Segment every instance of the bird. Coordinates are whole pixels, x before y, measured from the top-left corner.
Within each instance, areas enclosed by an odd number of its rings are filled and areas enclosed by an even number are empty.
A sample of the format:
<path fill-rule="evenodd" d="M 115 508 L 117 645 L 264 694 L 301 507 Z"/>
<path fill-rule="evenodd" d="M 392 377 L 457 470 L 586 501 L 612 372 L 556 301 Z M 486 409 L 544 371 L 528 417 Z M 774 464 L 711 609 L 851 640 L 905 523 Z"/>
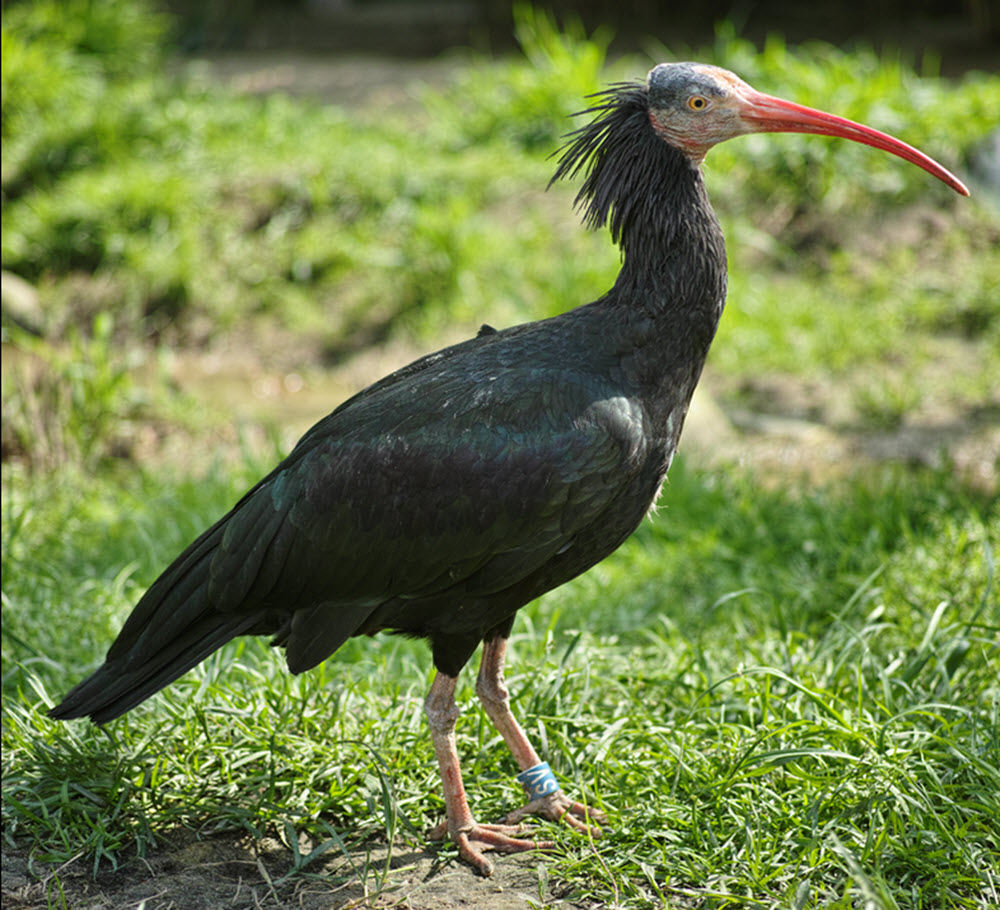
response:
<path fill-rule="evenodd" d="M 727 287 L 726 245 L 706 192 L 700 164 L 713 145 L 750 132 L 804 132 L 849 139 L 900 156 L 967 196 L 963 182 L 922 152 L 873 128 L 759 92 L 728 70 L 699 62 L 655 65 L 644 81 L 614 83 L 591 97 L 588 123 L 569 133 L 551 182 L 583 176 L 576 203 L 586 227 L 607 227 L 621 254 L 621 268 L 612 288 L 595 300 L 547 319 L 498 329 L 485 325 L 476 336 L 418 359 L 352 396 L 305 433 L 286 458 L 185 549 L 142 595 L 98 669 L 48 712 L 61 720 L 86 716 L 103 725 L 135 707 L 239 635 L 267 635 L 284 651 L 289 671 L 301 674 L 334 654 L 350 637 L 387 631 L 428 640 L 435 672 L 424 706 L 442 783 L 446 820 L 429 832 L 431 839 L 452 838 L 461 858 L 485 876 L 494 870 L 488 854 L 552 848 L 521 823 L 534 814 L 598 836 L 608 816 L 569 797 L 511 712 L 504 671 L 508 639 L 519 609 L 606 559 L 629 537 L 658 500 L 724 306 Z M 481 644 L 483 653 L 474 691 L 517 763 L 528 801 L 499 824 L 479 824 L 470 810 L 456 747 L 456 679 Z"/>

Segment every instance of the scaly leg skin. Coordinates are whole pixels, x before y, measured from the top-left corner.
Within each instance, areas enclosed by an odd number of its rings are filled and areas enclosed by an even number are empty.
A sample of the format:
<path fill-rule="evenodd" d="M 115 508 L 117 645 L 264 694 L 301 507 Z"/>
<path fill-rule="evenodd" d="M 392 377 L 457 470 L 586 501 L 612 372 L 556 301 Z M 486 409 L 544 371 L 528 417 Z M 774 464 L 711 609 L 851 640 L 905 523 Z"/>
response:
<path fill-rule="evenodd" d="M 522 771 L 538 765 L 541 760 L 509 708 L 509 694 L 503 674 L 507 641 L 505 637 L 497 636 L 484 643 L 481 665 L 476 685 L 476 690 L 485 711 L 504 740 Z M 573 828 L 597 838 L 602 833 L 599 824 L 608 824 L 604 813 L 571 800 L 560 789 L 550 794 L 535 799 L 506 817 L 507 824 L 519 824 L 527 815 L 538 815 L 553 821 L 561 821 Z"/>
<path fill-rule="evenodd" d="M 453 697 L 458 679 L 437 673 L 425 702 L 425 708 L 438 761 L 446 809 L 447 821 L 428 832 L 430 840 L 442 840 L 448 835 L 457 844 L 461 858 L 472 865 L 484 876 L 492 875 L 493 865 L 483 854 L 487 851 L 514 852 L 551 848 L 555 845 L 549 842 L 538 842 L 523 838 L 526 829 L 518 824 L 493 825 L 476 823 L 469 808 L 463 784 L 454 735 L 455 724 L 460 712 Z"/>

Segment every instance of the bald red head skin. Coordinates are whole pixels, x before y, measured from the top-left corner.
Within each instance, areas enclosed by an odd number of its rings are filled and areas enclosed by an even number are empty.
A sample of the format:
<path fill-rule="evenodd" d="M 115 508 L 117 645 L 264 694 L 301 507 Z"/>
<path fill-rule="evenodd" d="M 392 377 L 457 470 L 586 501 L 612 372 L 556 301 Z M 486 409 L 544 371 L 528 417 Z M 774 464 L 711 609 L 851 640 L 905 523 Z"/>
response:
<path fill-rule="evenodd" d="M 963 183 L 943 166 L 913 147 L 885 133 L 852 121 L 759 92 L 731 72 L 711 65 L 692 63 L 660 64 L 649 72 L 647 80 L 651 124 L 658 134 L 685 154 L 697 167 L 711 147 L 730 138 L 751 133 L 770 132 L 801 132 L 845 138 L 889 152 L 922 168 L 962 195 L 970 194 Z"/>

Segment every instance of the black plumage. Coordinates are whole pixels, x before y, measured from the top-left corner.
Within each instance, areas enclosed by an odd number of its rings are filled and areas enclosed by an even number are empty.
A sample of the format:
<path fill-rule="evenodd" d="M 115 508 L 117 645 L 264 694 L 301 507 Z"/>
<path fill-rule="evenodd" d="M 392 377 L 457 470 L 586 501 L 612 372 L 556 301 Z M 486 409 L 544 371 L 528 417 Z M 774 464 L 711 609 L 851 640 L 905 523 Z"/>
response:
<path fill-rule="evenodd" d="M 454 747 L 454 679 L 481 642 L 486 642 L 477 691 L 523 770 L 540 761 L 508 709 L 502 674 L 504 647 L 517 611 L 539 595 L 569 580 L 609 555 L 633 532 L 656 499 L 675 451 L 690 401 L 723 309 L 727 287 L 724 239 L 709 204 L 698 165 L 708 145 L 753 128 L 725 113 L 723 102 L 749 116 L 759 96 L 726 71 L 690 64 L 657 66 L 645 84 L 618 84 L 597 96 L 592 121 L 570 136 L 553 180 L 585 174 L 577 202 L 589 227 L 608 226 L 624 257 L 616 284 L 600 299 L 559 316 L 498 331 L 485 324 L 476 337 L 417 360 L 357 394 L 307 432 L 287 458 L 181 554 L 140 599 L 100 668 L 49 713 L 57 719 L 89 716 L 103 723 L 139 704 L 237 635 L 266 634 L 285 649 L 290 671 L 300 673 L 327 658 L 350 637 L 388 630 L 429 639 L 438 676 L 426 703 L 445 788 L 449 832 L 459 843 L 463 856 L 486 873 L 491 869 L 481 850 L 530 847 L 506 829 L 476 825 L 467 809 Z M 559 792 L 528 804 L 530 810 L 586 828 L 589 814 Z M 719 120 L 706 120 L 691 99 L 720 106 Z"/>
<path fill-rule="evenodd" d="M 305 671 L 333 653 L 348 637 L 389 629 L 430 639 L 436 668 L 454 677 L 488 633 L 509 626 L 518 608 L 603 559 L 626 539 L 650 507 L 666 471 L 721 310 L 725 291 L 724 246 L 698 173 L 681 153 L 657 139 L 649 125 L 644 87 L 619 85 L 602 96 L 597 119 L 572 137 L 555 177 L 590 169 L 579 200 L 591 225 L 609 222 L 625 253 L 621 276 L 611 291 L 595 303 L 545 321 L 492 331 L 421 359 L 358 393 L 309 431 L 288 457 L 177 558 L 141 599 L 98 672 L 71 692 L 51 715 L 62 718 L 89 714 L 99 723 L 115 718 L 182 674 L 232 637 L 247 633 L 275 635 L 293 672 Z M 650 247 L 671 251 L 667 257 L 651 257 Z M 640 149 L 639 166 L 629 166 L 634 148 Z"/>

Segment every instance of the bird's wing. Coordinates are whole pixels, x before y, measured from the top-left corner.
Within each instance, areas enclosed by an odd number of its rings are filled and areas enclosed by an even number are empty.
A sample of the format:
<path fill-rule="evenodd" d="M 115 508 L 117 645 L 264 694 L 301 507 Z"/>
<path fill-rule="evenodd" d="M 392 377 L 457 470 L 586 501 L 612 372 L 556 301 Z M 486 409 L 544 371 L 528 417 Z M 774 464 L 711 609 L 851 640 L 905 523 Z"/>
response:
<path fill-rule="evenodd" d="M 296 612 L 316 610 L 324 623 L 311 628 L 315 641 L 286 641 L 290 667 L 301 670 L 331 653 L 360 629 L 376 607 L 390 599 L 425 597 L 451 588 L 479 598 L 514 584 L 568 546 L 580 529 L 597 522 L 642 460 L 643 417 L 638 405 L 608 388 L 596 373 L 575 372 L 523 339 L 510 346 L 496 332 L 416 362 L 357 395 L 310 430 L 284 462 L 246 494 L 230 512 L 188 547 L 154 584 L 133 611 L 108 655 L 108 662 L 139 662 L 204 625 L 215 629 L 223 615 L 225 630 L 281 632 Z M 497 355 L 463 356 L 470 346 L 496 345 Z M 311 664 L 297 659 L 296 649 L 309 652 Z"/>
<path fill-rule="evenodd" d="M 417 597 L 463 583 L 470 594 L 483 595 L 518 580 L 571 541 L 576 531 L 600 516 L 638 461 L 637 406 L 591 383 L 539 371 L 530 384 L 499 371 L 469 378 L 446 369 L 440 376 L 387 389 L 382 395 L 361 400 L 332 419 L 232 513 L 212 560 L 212 600 L 223 610 L 242 608 L 248 601 L 282 600 L 286 606 L 320 600 L 375 604 L 391 597 Z"/>

